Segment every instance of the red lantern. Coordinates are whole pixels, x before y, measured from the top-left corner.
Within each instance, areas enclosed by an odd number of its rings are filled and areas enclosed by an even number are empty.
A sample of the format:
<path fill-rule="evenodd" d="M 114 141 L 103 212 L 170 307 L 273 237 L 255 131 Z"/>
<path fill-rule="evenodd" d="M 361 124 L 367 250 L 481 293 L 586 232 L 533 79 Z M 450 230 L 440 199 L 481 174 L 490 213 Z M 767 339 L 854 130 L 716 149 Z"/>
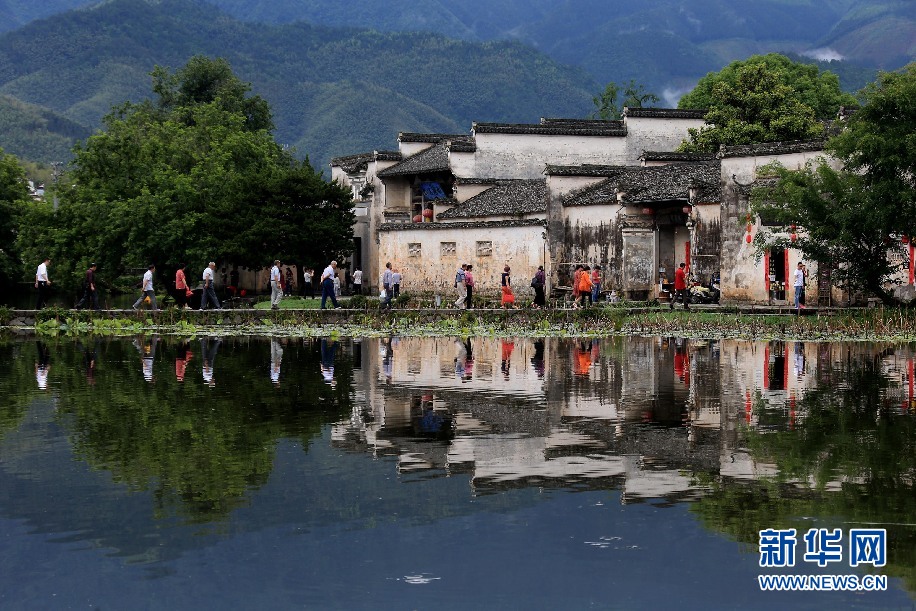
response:
<path fill-rule="evenodd" d="M 651 208 L 647 207 L 642 209 L 642 213 L 645 215 L 652 215 L 654 214 L 654 210 Z"/>
<path fill-rule="evenodd" d="M 692 209 L 692 207 L 688 205 L 686 206 L 684 206 L 683 209 L 682 208 L 684 214 L 688 215 L 691 213 Z"/>
<path fill-rule="evenodd" d="M 746 237 L 746 241 L 749 245 L 752 241 L 752 237 L 750 233 L 748 233 Z"/>
<path fill-rule="evenodd" d="M 423 217 L 428 219 L 432 219 L 433 215 L 433 210 L 428 208 L 423 210 L 422 215 Z"/>
<path fill-rule="evenodd" d="M 908 236 L 907 235 L 903 235 L 901 238 L 901 242 L 905 245 L 909 243 L 910 240 Z"/>
<path fill-rule="evenodd" d="M 246 291 L 245 289 L 241 289 L 240 294 L 241 297 L 245 297 L 246 295 Z"/>
<path fill-rule="evenodd" d="M 797 238 L 797 234 L 793 232 L 790 237 L 791 238 L 791 242 L 796 242 Z"/>
<path fill-rule="evenodd" d="M 794 224 L 791 224 L 790 229 L 794 232 L 795 232 L 797 228 L 796 224 L 792 223 Z"/>
<path fill-rule="evenodd" d="M 746 216 L 746 220 L 749 224 L 751 221 L 751 215 L 749 212 Z"/>
<path fill-rule="evenodd" d="M 422 216 L 418 214 L 419 215 L 415 215 L 412 220 L 413 220 L 414 223 L 421 223 L 422 221 Z"/>

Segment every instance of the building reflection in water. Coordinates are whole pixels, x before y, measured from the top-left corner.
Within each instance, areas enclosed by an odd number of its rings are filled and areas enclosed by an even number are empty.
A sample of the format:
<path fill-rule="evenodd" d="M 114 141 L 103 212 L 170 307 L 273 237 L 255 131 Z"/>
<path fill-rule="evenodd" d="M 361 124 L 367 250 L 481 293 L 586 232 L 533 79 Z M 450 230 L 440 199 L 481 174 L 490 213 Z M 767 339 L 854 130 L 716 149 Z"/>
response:
<path fill-rule="evenodd" d="M 360 368 L 354 372 L 359 398 L 350 418 L 333 426 L 332 441 L 339 448 L 397 457 L 400 473 L 423 473 L 428 476 L 469 473 L 476 494 L 518 486 L 554 486 L 620 487 L 625 503 L 645 499 L 681 500 L 703 496 L 705 489 L 692 475 L 700 472 L 738 480 L 751 480 L 776 474 L 776 465 L 754 459 L 746 446 L 744 430 L 783 426 L 791 430 L 805 416 L 800 400 L 810 388 L 837 383 L 837 372 L 847 360 L 875 357 L 900 385 L 888 390 L 888 400 L 908 410 L 913 406 L 913 353 L 865 345 L 670 338 L 613 338 L 597 340 L 422 338 L 363 340 L 363 345 L 378 341 L 378 349 L 362 350 Z"/>

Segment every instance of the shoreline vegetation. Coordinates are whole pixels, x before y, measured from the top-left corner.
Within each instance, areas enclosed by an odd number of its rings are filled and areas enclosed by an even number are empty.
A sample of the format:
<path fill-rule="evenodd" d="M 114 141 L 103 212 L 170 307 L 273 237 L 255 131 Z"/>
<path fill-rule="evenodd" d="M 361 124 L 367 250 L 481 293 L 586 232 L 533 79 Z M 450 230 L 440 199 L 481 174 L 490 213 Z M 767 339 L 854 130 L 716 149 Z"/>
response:
<path fill-rule="evenodd" d="M 676 336 L 703 339 L 731 338 L 761 340 L 850 341 L 916 341 L 916 308 L 890 308 L 806 310 L 799 316 L 787 308 L 754 309 L 723 306 L 670 311 L 667 307 L 636 307 L 618 304 L 585 309 L 511 310 L 397 309 L 382 312 L 376 309 L 302 310 L 286 309 L 277 311 L 250 309 L 197 311 L 168 308 L 156 312 L 127 310 L 93 311 L 50 308 L 35 312 L 0 307 L 0 334 L 35 334 L 43 336 L 124 336 L 153 333 L 182 336 L 205 335 L 257 335 L 301 337 L 347 336 L 352 337 L 413 336 L 569 337 L 599 337 L 623 335 Z"/>

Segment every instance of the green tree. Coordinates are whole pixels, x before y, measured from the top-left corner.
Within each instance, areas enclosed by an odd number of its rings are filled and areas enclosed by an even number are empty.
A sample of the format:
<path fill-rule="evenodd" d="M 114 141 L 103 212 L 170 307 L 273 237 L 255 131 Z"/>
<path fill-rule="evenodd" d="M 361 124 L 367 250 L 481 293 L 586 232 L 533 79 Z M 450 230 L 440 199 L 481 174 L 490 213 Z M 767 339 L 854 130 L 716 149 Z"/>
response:
<path fill-rule="evenodd" d="M 16 280 L 21 279 L 21 263 L 18 250 L 15 244 L 22 212 L 26 205 L 29 198 L 29 193 L 24 171 L 16 158 L 0 149 L 0 287 L 12 285 Z"/>
<path fill-rule="evenodd" d="M 659 97 L 653 93 L 645 91 L 644 85 L 638 84 L 631 79 L 624 89 L 622 103 L 618 103 L 618 97 L 620 93 L 620 87 L 614 82 L 609 82 L 603 91 L 592 99 L 596 109 L 591 116 L 596 119 L 607 120 L 617 120 L 621 118 L 623 107 L 639 108 L 647 104 L 658 103 Z"/>
<path fill-rule="evenodd" d="M 813 108 L 800 101 L 793 87 L 786 83 L 784 74 L 762 63 L 738 66 L 734 80 L 719 80 L 712 87 L 706 118 L 707 127 L 689 129 L 689 138 L 678 149 L 685 152 L 717 152 L 722 145 L 727 145 L 796 140 L 809 140 L 822 137 L 825 128 L 817 118 Z"/>
<path fill-rule="evenodd" d="M 791 244 L 810 258 L 833 267 L 833 278 L 840 286 L 876 295 L 886 303 L 894 303 L 893 288 L 896 275 L 905 268 L 908 257 L 890 257 L 893 248 L 900 248 L 899 236 L 913 236 L 916 198 L 916 64 L 911 64 L 898 73 L 883 73 L 877 82 L 864 91 L 865 105 L 855 113 L 842 133 L 829 141 L 825 149 L 835 157 L 832 161 L 823 160 L 799 170 L 789 170 L 775 165 L 772 169 L 774 180 L 754 190 L 753 207 L 758 214 L 785 228 L 793 224 L 799 226 L 797 241 Z M 790 245 L 786 233 L 764 229 L 755 238 L 759 252 L 773 245 Z"/>
<path fill-rule="evenodd" d="M 747 59 L 733 62 L 718 72 L 710 73 L 700 79 L 694 89 L 680 99 L 678 107 L 684 109 L 692 108 L 713 109 L 722 105 L 723 101 L 716 92 L 716 87 L 725 84 L 729 90 L 736 88 L 748 67 L 762 67 L 765 72 L 773 74 L 779 84 L 792 88 L 791 98 L 812 109 L 817 120 L 830 120 L 835 118 L 840 106 L 857 105 L 855 97 L 841 90 L 838 76 L 832 72 L 819 70 L 818 65 L 796 62 L 781 54 L 772 53 L 765 55 L 756 55 Z"/>
<path fill-rule="evenodd" d="M 354 219 L 348 191 L 323 180 L 307 161 L 299 162 L 273 139 L 269 106 L 233 75 L 227 61 L 196 57 L 174 74 L 160 67 L 152 73 L 155 100 L 119 105 L 104 120 L 103 129 L 76 147 L 72 169 L 58 211 L 36 210 L 44 224 L 26 234 L 26 249 L 36 250 L 38 244 L 51 244 L 59 278 L 73 286 L 78 282 L 80 270 L 92 260 L 100 264 L 100 275 L 111 277 L 155 262 L 162 273 L 184 260 L 198 268 L 210 260 L 257 268 L 278 257 L 297 262 L 320 253 L 339 257 L 349 250 Z M 320 229 L 320 239 L 314 239 L 314 229 Z"/>

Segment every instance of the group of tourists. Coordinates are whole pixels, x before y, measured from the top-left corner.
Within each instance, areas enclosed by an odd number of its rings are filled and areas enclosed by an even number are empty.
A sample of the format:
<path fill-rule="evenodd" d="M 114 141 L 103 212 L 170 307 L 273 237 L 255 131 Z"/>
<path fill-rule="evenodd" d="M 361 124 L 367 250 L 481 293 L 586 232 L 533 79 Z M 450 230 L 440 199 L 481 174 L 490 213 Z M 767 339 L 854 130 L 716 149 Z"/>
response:
<path fill-rule="evenodd" d="M 587 306 L 598 302 L 601 290 L 601 267 L 596 264 L 593 268 L 588 265 L 577 265 L 574 271 L 572 283 L 574 308 L 583 308 Z"/>
<path fill-rule="evenodd" d="M 392 267 L 391 262 L 387 262 L 385 270 L 382 276 L 380 296 L 381 305 L 382 309 L 391 309 L 391 302 L 400 296 L 400 288 L 403 277 L 399 270 Z"/>

